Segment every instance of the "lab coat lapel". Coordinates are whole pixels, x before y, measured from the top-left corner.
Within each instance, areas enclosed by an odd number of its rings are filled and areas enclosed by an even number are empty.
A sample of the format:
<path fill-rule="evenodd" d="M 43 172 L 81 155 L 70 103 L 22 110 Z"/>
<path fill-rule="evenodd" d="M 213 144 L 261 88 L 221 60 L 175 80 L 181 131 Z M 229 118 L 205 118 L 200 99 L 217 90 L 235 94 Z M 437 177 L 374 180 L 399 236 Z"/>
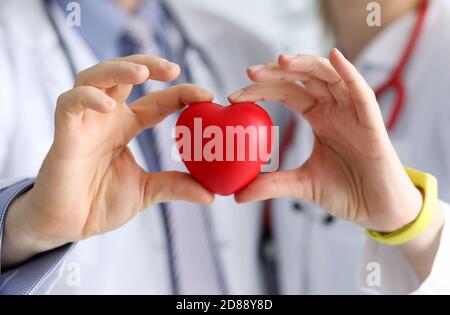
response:
<path fill-rule="evenodd" d="M 68 57 L 60 45 L 59 40 L 48 19 L 45 24 L 49 29 L 41 33 L 44 38 L 37 38 L 34 46 L 37 50 L 36 55 L 41 61 L 40 67 L 41 71 L 39 74 L 42 77 L 43 91 L 53 91 L 48 97 L 49 104 L 56 104 L 56 100 L 59 94 L 72 88 L 75 80 L 74 75 L 71 70 L 68 61 Z M 73 62 L 78 72 L 91 66 L 97 63 L 98 61 L 84 42 L 76 32 L 75 26 L 68 26 L 65 19 L 65 14 L 58 6 L 51 6 L 51 12 L 68 48 Z"/>
<path fill-rule="evenodd" d="M 371 43 L 360 55 L 356 62 L 356 66 L 368 83 L 371 88 L 375 91 L 389 80 L 393 72 L 399 63 L 403 55 L 413 27 L 417 17 L 417 13 L 410 13 L 389 26 L 374 39 Z M 391 116 L 394 109 L 395 99 L 397 91 L 393 89 L 383 94 L 379 100 L 380 108 L 386 123 Z M 399 152 L 403 152 L 408 145 L 409 140 L 399 135 L 399 128 L 395 128 L 395 130 L 391 131 L 390 135 L 395 147 Z M 405 115 L 405 110 L 404 110 L 396 127 L 401 123 Z M 404 72 L 403 79 L 406 82 L 406 75 Z"/>
<path fill-rule="evenodd" d="M 42 103 L 49 108 L 45 116 L 48 121 L 44 126 L 54 126 L 54 108 L 58 95 L 73 87 L 73 76 L 68 65 L 67 57 L 59 45 L 57 37 L 49 22 L 43 7 L 43 2 L 39 0 L 23 1 L 8 1 L 12 12 L 23 11 L 23 7 L 27 7 L 25 16 L 19 15 L 20 27 L 15 27 L 18 47 L 17 51 L 30 53 L 34 58 L 22 57 L 25 62 L 29 60 L 33 63 L 24 65 L 28 71 L 22 70 L 23 73 L 29 73 L 35 83 L 30 85 L 28 98 L 34 97 L 35 105 Z M 151 262 L 142 274 L 149 279 L 150 284 L 143 286 L 140 290 L 154 290 L 154 292 L 168 292 L 168 277 L 164 234 L 158 211 L 154 208 L 149 211 L 145 211 L 125 226 L 102 237 L 92 238 L 79 243 L 67 259 L 78 261 L 88 268 L 92 261 L 91 257 L 96 257 L 102 262 L 101 253 L 107 253 L 120 264 L 120 255 L 108 250 L 110 244 L 121 244 L 126 247 L 129 238 L 131 243 L 137 239 L 136 235 L 144 231 L 141 235 L 142 244 L 136 243 L 136 253 L 148 247 L 150 254 L 143 254 L 142 261 L 147 261 L 151 254 Z M 63 11 L 54 12 L 56 20 L 64 37 L 66 43 L 74 58 L 74 62 L 78 71 L 94 65 L 98 62 L 88 47 L 73 28 L 66 26 Z M 66 288 L 63 275 L 66 271 L 53 273 L 47 280 L 39 292 L 44 293 L 50 286 L 56 289 L 50 293 L 73 292 L 87 293 L 86 288 Z M 135 140 L 129 145 L 137 161 L 142 163 L 144 160 Z M 111 287 L 112 292 L 119 292 L 123 288 Z M 60 271 L 65 267 L 64 263 L 58 267 Z M 130 254 L 135 255 L 134 251 L 130 248 Z M 53 134 L 49 132 L 49 140 Z M 131 275 L 135 271 L 130 270 Z M 124 274 L 129 271 L 123 270 Z M 157 268 L 152 270 L 151 266 Z M 40 130 L 40 135 L 44 131 Z M 90 284 L 86 284 L 87 289 Z"/>

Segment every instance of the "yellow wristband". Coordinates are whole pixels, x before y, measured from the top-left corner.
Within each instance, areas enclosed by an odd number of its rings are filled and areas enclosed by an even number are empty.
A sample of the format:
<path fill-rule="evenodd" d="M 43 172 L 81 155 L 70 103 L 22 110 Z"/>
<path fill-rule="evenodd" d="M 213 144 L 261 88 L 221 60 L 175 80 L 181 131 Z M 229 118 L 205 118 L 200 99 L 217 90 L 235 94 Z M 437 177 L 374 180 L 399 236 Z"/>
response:
<path fill-rule="evenodd" d="M 371 238 L 383 244 L 394 246 L 400 245 L 408 242 L 419 236 L 429 225 L 432 219 L 434 213 L 438 205 L 438 186 L 436 178 L 429 174 L 405 167 L 407 173 L 413 183 L 423 194 L 423 203 L 422 208 L 416 220 L 397 231 L 389 233 L 382 233 L 374 231 L 366 230 L 366 235 Z"/>

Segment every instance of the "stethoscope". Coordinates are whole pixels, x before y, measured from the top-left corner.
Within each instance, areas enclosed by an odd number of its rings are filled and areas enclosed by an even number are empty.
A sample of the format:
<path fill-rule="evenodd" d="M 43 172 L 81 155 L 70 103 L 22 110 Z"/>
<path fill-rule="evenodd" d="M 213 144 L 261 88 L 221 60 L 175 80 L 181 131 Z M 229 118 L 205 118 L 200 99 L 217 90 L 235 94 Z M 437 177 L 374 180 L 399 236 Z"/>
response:
<path fill-rule="evenodd" d="M 375 91 L 377 99 L 379 100 L 392 89 L 396 94 L 396 95 L 390 117 L 387 119 L 386 127 L 389 132 L 393 131 L 397 125 L 401 114 L 404 109 L 405 99 L 406 99 L 405 88 L 403 81 L 403 76 L 406 68 L 411 59 L 412 56 L 417 48 L 424 26 L 429 6 L 429 0 L 423 0 L 420 5 L 415 24 L 404 51 L 397 65 L 392 72 L 386 82 L 380 85 Z M 292 143 L 298 126 L 295 116 L 291 116 L 286 133 L 280 143 L 280 162 L 282 162 L 286 152 Z M 299 212 L 303 210 L 301 203 L 295 201 L 292 206 L 295 211 Z M 323 220 L 324 225 L 328 225 L 335 220 L 332 216 L 327 215 Z M 265 211 L 266 214 L 270 213 L 272 207 L 270 201 L 266 201 L 264 205 Z M 270 220 L 266 216 L 265 221 Z"/>
<path fill-rule="evenodd" d="M 387 131 L 393 131 L 397 124 L 401 114 L 404 109 L 405 99 L 405 88 L 403 80 L 404 71 L 417 47 L 421 35 L 424 27 L 424 24 L 429 5 L 429 0 L 423 0 L 418 11 L 417 19 L 405 49 L 397 65 L 394 69 L 387 81 L 375 90 L 376 97 L 379 101 L 383 95 L 392 90 L 396 93 L 396 96 L 393 105 L 393 109 L 386 125 Z"/>
<path fill-rule="evenodd" d="M 189 37 L 175 13 L 174 14 L 166 4 L 161 4 L 166 15 L 180 36 L 181 40 L 181 48 L 177 58 L 177 62 L 184 71 L 184 79 L 189 82 L 193 82 L 193 76 L 188 65 L 188 52 L 191 51 L 197 54 L 200 60 L 210 72 L 216 86 L 219 90 L 224 91 L 223 79 L 215 64 L 210 57 L 202 47 L 196 43 Z M 44 8 L 49 22 L 57 37 L 58 43 L 64 54 L 74 80 L 79 72 L 75 63 L 75 59 L 59 27 L 54 14 L 54 0 L 44 0 Z M 174 262 L 175 255 L 167 207 L 164 203 L 160 205 L 166 239 L 166 245 L 169 265 L 171 288 L 172 294 L 179 294 L 176 269 Z M 224 274 L 223 266 L 221 265 L 217 250 L 213 243 L 214 241 L 213 232 L 211 226 L 212 222 L 206 210 L 202 212 L 212 250 L 212 254 L 217 273 L 218 282 L 223 294 L 227 294 L 227 289 Z"/>
<path fill-rule="evenodd" d="M 423 0 L 419 9 L 417 19 L 404 52 L 401 57 L 400 60 L 387 81 L 374 91 L 378 100 L 384 95 L 391 90 L 396 91 L 396 96 L 392 111 L 386 125 L 389 132 L 393 131 L 397 124 L 401 113 L 404 108 L 405 96 L 405 89 L 403 81 L 403 77 L 404 71 L 417 47 L 424 25 L 429 3 L 429 0 Z M 282 164 L 287 151 L 293 142 L 298 126 L 295 115 L 291 115 L 288 123 L 288 127 L 280 143 L 279 160 Z M 266 240 L 271 241 L 273 237 L 272 234 L 273 227 L 272 226 L 272 210 L 273 200 L 266 200 L 263 206 L 263 230 L 262 243 Z M 324 226 L 330 226 L 336 219 L 327 213 L 320 221 Z M 299 213 L 305 210 L 301 202 L 295 201 L 292 205 L 292 210 Z M 307 276 L 304 280 L 306 288 L 308 285 Z M 308 270 L 305 264 L 305 270 Z M 306 228 L 310 228 L 309 224 Z"/>

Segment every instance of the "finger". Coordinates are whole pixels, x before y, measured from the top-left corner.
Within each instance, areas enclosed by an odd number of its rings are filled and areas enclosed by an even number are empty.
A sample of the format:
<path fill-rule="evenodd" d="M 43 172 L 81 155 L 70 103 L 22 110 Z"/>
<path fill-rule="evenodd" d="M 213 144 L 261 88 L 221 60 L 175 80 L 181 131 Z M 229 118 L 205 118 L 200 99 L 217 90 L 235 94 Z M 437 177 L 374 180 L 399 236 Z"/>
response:
<path fill-rule="evenodd" d="M 340 81 L 334 84 L 328 84 L 328 88 L 330 92 L 333 96 L 339 108 L 340 107 L 352 107 L 352 104 L 349 91 L 347 86 L 343 80 L 340 80 Z"/>
<path fill-rule="evenodd" d="M 161 121 L 169 115 L 185 107 L 186 105 L 201 102 L 211 101 L 213 99 L 213 95 L 208 91 L 191 84 L 182 84 L 171 87 L 164 90 L 151 93 L 139 99 L 129 106 L 134 115 L 138 123 L 136 132 L 139 132 L 143 129 L 151 127 Z"/>
<path fill-rule="evenodd" d="M 122 84 L 140 84 L 146 81 L 149 76 L 149 69 L 143 65 L 130 62 L 120 61 L 106 61 L 80 72 L 77 77 L 75 84 L 75 86 L 91 86 L 103 89 L 110 88 Z"/>
<path fill-rule="evenodd" d="M 283 69 L 278 65 L 269 67 L 264 65 L 265 66 L 252 66 L 247 69 L 247 73 L 250 79 L 255 82 L 267 82 L 280 80 L 291 81 L 308 81 L 313 77 L 307 73 L 297 72 L 293 72 L 287 71 Z"/>
<path fill-rule="evenodd" d="M 304 87 L 307 92 L 316 98 L 319 102 L 327 104 L 336 104 L 336 102 L 335 98 L 331 92 L 328 84 L 321 80 L 314 78 L 311 79 L 311 80 L 303 82 Z"/>
<path fill-rule="evenodd" d="M 264 64 L 254 65 L 247 68 L 247 71 L 254 72 L 256 73 L 257 72 L 263 69 L 271 70 L 278 69 L 279 67 L 278 63 L 275 61 L 271 61 Z"/>
<path fill-rule="evenodd" d="M 301 199 L 308 202 L 312 201 L 312 197 L 310 181 L 297 170 L 290 171 L 284 171 L 266 174 L 258 176 L 255 180 L 242 190 L 235 195 L 235 200 L 239 203 L 245 203 L 276 198 L 290 198 Z"/>
<path fill-rule="evenodd" d="M 278 65 L 272 65 L 254 66 L 247 69 L 247 72 L 250 79 L 255 82 L 259 82 L 288 81 L 301 81 L 306 89 L 307 92 L 322 101 L 329 102 L 334 102 L 334 97 L 327 85 L 327 83 L 322 80 L 316 78 L 308 73 L 287 71 L 283 69 Z"/>
<path fill-rule="evenodd" d="M 145 173 L 144 177 L 145 197 L 144 204 L 147 206 L 158 203 L 176 200 L 182 200 L 205 205 L 210 204 L 214 201 L 214 194 L 205 188 L 194 179 L 191 175 L 184 173 L 172 171 L 173 172 L 149 173 Z"/>
<path fill-rule="evenodd" d="M 169 82 L 173 81 L 179 77 L 180 71 L 180 66 L 167 60 L 159 57 L 139 54 L 140 55 L 134 55 L 113 59 L 113 61 L 125 62 L 129 62 L 146 66 L 150 73 L 149 79 L 165 82 Z"/>
<path fill-rule="evenodd" d="M 376 95 L 356 69 L 337 49 L 333 49 L 330 53 L 330 60 L 333 66 L 342 78 L 348 87 L 349 92 L 352 99 L 355 103 L 356 111 L 359 118 L 363 123 L 367 124 L 374 121 L 374 119 L 382 119 L 378 104 L 375 96 Z"/>
<path fill-rule="evenodd" d="M 62 127 L 66 129 L 72 129 L 77 127 L 81 122 L 84 112 L 88 109 L 90 109 L 100 113 L 108 113 L 114 110 L 117 104 L 116 101 L 97 88 L 86 86 L 81 87 L 77 87 L 66 92 L 60 95 L 57 102 L 56 115 L 56 122 L 58 127 Z"/>
<path fill-rule="evenodd" d="M 337 72 L 331 65 L 329 60 L 325 58 L 307 55 L 280 55 L 278 59 L 278 63 L 282 69 L 293 72 L 300 72 L 311 76 L 324 81 L 328 83 L 334 84 L 338 83 L 341 79 Z"/>
<path fill-rule="evenodd" d="M 305 91 L 304 87 L 295 82 L 283 81 L 279 81 L 275 82 L 255 83 L 229 96 L 229 100 L 234 103 L 239 102 L 275 101 L 280 101 L 296 111 L 303 114 L 317 104 L 317 100 L 315 98 Z"/>

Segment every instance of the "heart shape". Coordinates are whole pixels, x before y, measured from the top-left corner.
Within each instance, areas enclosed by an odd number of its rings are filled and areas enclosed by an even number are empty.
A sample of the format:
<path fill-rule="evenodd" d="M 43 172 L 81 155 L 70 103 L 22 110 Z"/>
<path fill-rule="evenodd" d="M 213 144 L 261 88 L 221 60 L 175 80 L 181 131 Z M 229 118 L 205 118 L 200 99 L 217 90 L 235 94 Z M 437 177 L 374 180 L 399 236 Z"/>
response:
<path fill-rule="evenodd" d="M 187 107 L 181 114 L 176 125 L 176 136 L 178 150 L 185 165 L 194 178 L 212 192 L 225 196 L 233 194 L 239 191 L 249 184 L 261 172 L 261 168 L 269 161 L 272 149 L 272 121 L 266 110 L 254 103 L 236 103 L 225 107 L 214 103 L 207 102 L 193 104 Z"/>

